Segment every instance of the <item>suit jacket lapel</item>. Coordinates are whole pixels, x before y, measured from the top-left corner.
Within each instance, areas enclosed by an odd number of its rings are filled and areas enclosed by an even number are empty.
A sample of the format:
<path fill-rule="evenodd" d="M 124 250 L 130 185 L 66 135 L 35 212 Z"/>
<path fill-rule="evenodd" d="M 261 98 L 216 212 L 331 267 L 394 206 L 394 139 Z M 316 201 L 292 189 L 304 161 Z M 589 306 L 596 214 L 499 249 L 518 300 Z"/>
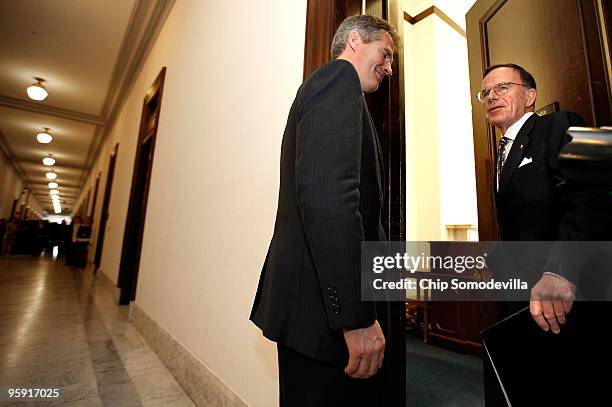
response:
<path fill-rule="evenodd" d="M 522 160 L 530 140 L 530 135 L 535 125 L 538 116 L 534 114 L 522 126 L 513 143 L 501 173 L 499 189 L 499 200 L 503 203 L 507 195 L 508 187 L 514 173 Z"/>

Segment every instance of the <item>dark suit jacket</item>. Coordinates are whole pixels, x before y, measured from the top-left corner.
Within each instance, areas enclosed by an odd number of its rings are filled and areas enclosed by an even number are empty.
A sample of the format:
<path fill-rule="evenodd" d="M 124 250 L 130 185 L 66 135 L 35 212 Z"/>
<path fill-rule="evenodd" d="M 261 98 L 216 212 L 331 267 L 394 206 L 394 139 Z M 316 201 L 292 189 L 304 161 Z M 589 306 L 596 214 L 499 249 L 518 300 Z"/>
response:
<path fill-rule="evenodd" d="M 576 114 L 569 112 L 556 112 L 540 117 L 534 114 L 523 125 L 513 143 L 502 171 L 496 201 L 498 210 L 502 240 L 521 241 L 552 241 L 562 238 L 570 239 L 577 232 L 572 225 L 567 225 L 568 217 L 572 215 L 573 206 L 562 194 L 559 184 L 563 181 L 558 166 L 558 156 L 561 149 L 569 140 L 566 131 L 570 126 L 584 125 L 582 119 Z M 531 163 L 519 167 L 523 159 L 532 159 Z"/>
<path fill-rule="evenodd" d="M 376 318 L 374 304 L 360 301 L 360 242 L 366 240 L 382 240 L 381 211 L 383 200 L 378 142 L 375 130 L 362 93 L 358 76 L 352 64 L 344 60 L 334 60 L 319 69 L 303 83 L 298 92 L 290 111 L 282 142 L 279 199 L 274 233 L 262 272 L 250 319 L 261 329 L 266 337 L 316 359 L 343 366 L 349 358 L 343 335 L 343 328 L 359 328 L 371 325 Z"/>
<path fill-rule="evenodd" d="M 610 234 L 605 226 L 608 215 L 603 208 L 601 199 L 576 192 L 565 183 L 559 170 L 558 161 L 559 151 L 571 140 L 565 131 L 571 126 L 583 126 L 584 122 L 577 114 L 570 112 L 555 112 L 542 117 L 533 114 L 522 126 L 512 146 L 500 177 L 499 191 L 496 195 L 496 201 L 502 238 L 505 241 L 548 241 L 549 245 L 543 244 L 533 245 L 535 252 L 527 259 L 513 259 L 528 266 L 532 283 L 536 282 L 544 271 L 554 272 L 576 282 L 575 267 L 572 271 L 563 265 L 568 261 L 559 261 L 559 254 L 570 247 L 558 242 L 571 241 L 606 240 L 606 234 Z M 525 158 L 532 159 L 531 163 L 519 166 Z M 525 257 L 526 250 L 521 250 L 521 257 Z M 543 252 L 546 247 L 549 251 Z"/>
<path fill-rule="evenodd" d="M 578 275 L 579 267 L 575 266 L 572 241 L 605 240 L 610 228 L 609 215 L 604 208 L 606 201 L 596 196 L 581 194 L 565 183 L 559 170 L 558 159 L 560 150 L 570 140 L 566 133 L 567 127 L 584 125 L 580 116 L 570 112 L 557 112 L 541 117 L 534 115 L 527 120 L 517 135 L 502 171 L 499 191 L 495 196 L 503 241 L 527 241 L 524 247 L 512 254 L 516 246 L 505 247 L 501 263 L 502 273 L 510 276 L 518 270 L 532 285 L 547 271 L 562 275 L 577 284 L 579 292 L 589 285 L 581 284 L 582 276 Z M 606 345 L 599 334 L 585 335 L 592 328 L 600 325 L 610 313 L 610 303 L 576 302 L 565 325 L 558 336 L 540 330 L 531 319 L 524 319 L 521 337 L 529 337 L 532 342 L 527 344 L 530 350 L 537 344 L 537 351 L 529 353 L 530 361 L 535 369 L 518 368 L 505 372 L 507 381 L 521 380 L 525 383 L 538 383 L 538 388 L 556 388 L 556 391 L 545 393 L 530 393 L 530 405 L 562 405 L 577 394 L 573 389 L 581 389 L 581 394 L 602 394 L 606 389 L 593 381 L 597 376 L 589 366 L 606 354 Z M 502 315 L 507 316 L 527 305 L 522 302 L 507 302 L 500 304 Z M 490 397 L 498 398 L 486 384 L 487 405 L 505 405 L 505 401 L 495 404 Z M 489 366 L 485 364 L 485 383 L 497 381 Z M 590 274 L 602 265 L 609 275 L 610 266 L 605 257 L 597 267 L 586 270 Z M 532 158 L 532 163 L 519 167 L 524 158 Z M 519 354 L 517 365 L 527 359 L 524 354 Z M 581 257 L 588 258 L 593 253 L 581 253 Z M 598 278 L 598 286 L 605 282 L 603 278 Z M 509 338 L 509 345 L 516 338 Z"/>

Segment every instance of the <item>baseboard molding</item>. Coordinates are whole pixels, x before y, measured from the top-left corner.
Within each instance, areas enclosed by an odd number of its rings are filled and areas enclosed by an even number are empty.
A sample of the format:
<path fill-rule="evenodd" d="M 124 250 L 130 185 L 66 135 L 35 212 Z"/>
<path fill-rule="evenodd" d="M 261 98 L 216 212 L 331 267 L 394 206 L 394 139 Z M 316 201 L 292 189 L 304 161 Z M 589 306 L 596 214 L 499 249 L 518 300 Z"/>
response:
<path fill-rule="evenodd" d="M 224 383 L 178 341 L 133 301 L 130 305 L 130 320 L 177 381 L 197 406 L 216 407 L 248 407 L 247 403 L 242 400 L 237 394 Z"/>

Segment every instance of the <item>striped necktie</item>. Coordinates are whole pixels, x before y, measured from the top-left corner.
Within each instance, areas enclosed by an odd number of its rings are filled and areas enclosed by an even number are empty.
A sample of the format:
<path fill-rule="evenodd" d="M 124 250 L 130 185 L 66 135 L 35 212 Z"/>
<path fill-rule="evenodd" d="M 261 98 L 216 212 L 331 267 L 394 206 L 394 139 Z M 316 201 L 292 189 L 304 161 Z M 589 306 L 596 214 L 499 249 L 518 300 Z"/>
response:
<path fill-rule="evenodd" d="M 497 155 L 497 161 L 496 165 L 497 169 L 497 189 L 499 189 L 499 184 L 501 176 L 501 172 L 506 158 L 506 152 L 505 148 L 507 144 L 510 139 L 506 137 L 501 137 L 499 145 Z"/>

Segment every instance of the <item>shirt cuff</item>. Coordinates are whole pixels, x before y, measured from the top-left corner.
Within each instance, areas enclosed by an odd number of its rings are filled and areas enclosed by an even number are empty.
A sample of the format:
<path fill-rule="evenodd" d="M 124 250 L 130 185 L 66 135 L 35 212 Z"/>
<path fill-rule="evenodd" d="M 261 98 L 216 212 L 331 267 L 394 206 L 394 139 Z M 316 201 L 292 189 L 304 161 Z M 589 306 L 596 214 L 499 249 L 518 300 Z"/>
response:
<path fill-rule="evenodd" d="M 545 271 L 544 273 L 543 271 L 543 275 L 545 275 L 546 274 L 555 276 L 567 281 L 568 281 L 572 282 L 563 276 L 552 272 Z"/>

